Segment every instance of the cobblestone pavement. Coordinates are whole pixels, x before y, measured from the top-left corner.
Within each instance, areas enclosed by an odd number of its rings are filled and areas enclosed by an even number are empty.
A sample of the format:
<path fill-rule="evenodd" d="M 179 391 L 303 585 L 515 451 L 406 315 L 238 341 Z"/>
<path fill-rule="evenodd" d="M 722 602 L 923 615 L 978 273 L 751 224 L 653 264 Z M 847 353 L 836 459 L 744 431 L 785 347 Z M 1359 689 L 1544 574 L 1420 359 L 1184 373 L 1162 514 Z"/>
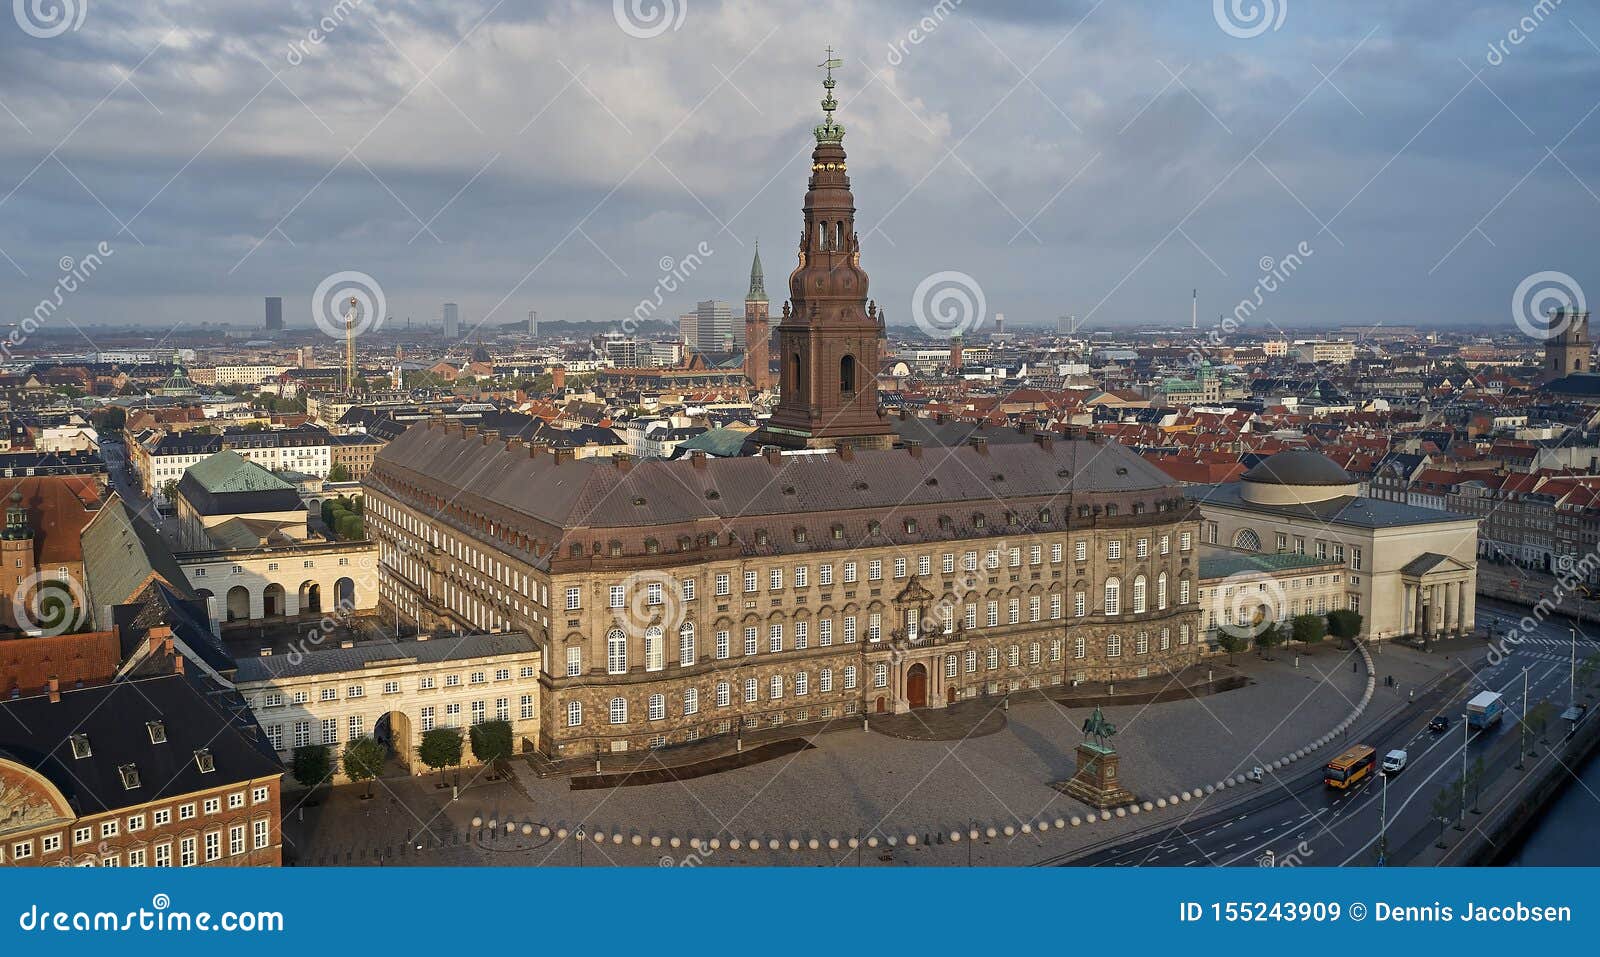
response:
<path fill-rule="evenodd" d="M 691 781 L 573 792 L 564 778 L 540 779 L 518 760 L 513 782 L 487 782 L 477 768 L 464 770 L 459 800 L 434 785 L 438 776 L 380 781 L 376 798 L 362 802 L 359 787 L 340 787 L 315 807 L 289 813 L 290 853 L 302 864 L 578 865 L 577 827 L 584 826 L 583 865 L 781 864 L 815 866 L 867 864 L 959 865 L 1024 864 L 1183 818 L 1273 783 L 1250 784 L 1176 807 L 1059 830 L 1054 823 L 1089 810 L 1048 785 L 1073 773 L 1073 754 L 1087 710 L 1033 698 L 1012 702 L 1000 731 L 955 741 L 915 741 L 851 729 L 818 736 L 815 748 L 788 757 Z M 1366 679 L 1357 655 L 1329 644 L 1306 653 L 1280 648 L 1272 662 L 1241 654 L 1236 667 L 1253 681 L 1248 687 L 1199 699 L 1105 708 L 1106 717 L 1117 725 L 1124 785 L 1151 801 L 1247 771 L 1324 734 L 1353 710 Z M 1482 653 L 1481 640 L 1437 644 L 1431 653 L 1390 647 L 1375 656 L 1378 692 L 1354 733 L 1405 706 L 1410 690 L 1454 665 L 1462 653 Z M 951 829 L 996 835 L 950 842 Z M 720 847 L 691 850 L 689 840 L 716 837 Z M 864 839 L 858 851 L 847 848 L 850 837 Z"/>

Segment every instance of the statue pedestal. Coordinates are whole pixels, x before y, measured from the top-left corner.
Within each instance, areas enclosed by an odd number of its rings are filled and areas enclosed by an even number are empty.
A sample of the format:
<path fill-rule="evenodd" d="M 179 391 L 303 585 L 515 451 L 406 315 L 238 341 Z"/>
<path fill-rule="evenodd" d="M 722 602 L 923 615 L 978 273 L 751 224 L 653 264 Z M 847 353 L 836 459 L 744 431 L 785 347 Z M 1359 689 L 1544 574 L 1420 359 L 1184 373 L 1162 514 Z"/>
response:
<path fill-rule="evenodd" d="M 1118 774 L 1119 756 L 1115 749 L 1084 741 L 1077 749 L 1077 770 L 1070 779 L 1052 783 L 1052 787 L 1097 809 L 1103 809 L 1130 804 L 1137 800 L 1134 794 L 1121 786 Z"/>

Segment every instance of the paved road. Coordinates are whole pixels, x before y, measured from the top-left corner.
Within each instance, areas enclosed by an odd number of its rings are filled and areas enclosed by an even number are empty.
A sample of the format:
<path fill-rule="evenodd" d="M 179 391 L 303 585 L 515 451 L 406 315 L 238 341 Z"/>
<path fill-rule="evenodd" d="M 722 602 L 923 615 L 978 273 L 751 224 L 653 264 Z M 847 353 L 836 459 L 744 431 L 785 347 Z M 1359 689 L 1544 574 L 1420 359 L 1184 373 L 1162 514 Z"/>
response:
<path fill-rule="evenodd" d="M 1290 776 L 1261 785 L 1262 794 L 1235 807 L 1194 818 L 1163 832 L 1078 855 L 1068 855 L 1042 863 L 1114 866 L 1258 866 L 1271 850 L 1276 865 L 1355 865 L 1376 863 L 1385 784 L 1391 848 L 1399 848 L 1409 836 L 1431 831 L 1432 804 L 1441 789 L 1460 778 L 1464 735 L 1461 715 L 1467 699 L 1485 688 L 1505 694 L 1508 719 L 1522 713 L 1526 668 L 1529 701 L 1549 700 L 1559 710 L 1566 707 L 1572 646 L 1565 619 L 1551 619 L 1508 650 L 1510 654 L 1496 666 L 1448 679 L 1362 740 L 1383 754 L 1394 747 L 1408 751 L 1408 768 L 1391 779 L 1376 778 L 1346 793 L 1325 787 L 1320 766 L 1293 765 Z M 1466 746 L 1468 759 L 1515 750 L 1518 732 L 1513 719 L 1474 734 Z M 1484 602 L 1478 607 L 1478 624 L 1502 634 L 1525 613 L 1514 606 Z M 1578 632 L 1577 661 L 1600 652 L 1600 641 Z M 1426 731 L 1427 721 L 1440 712 L 1451 716 L 1450 730 L 1437 736 Z"/>
<path fill-rule="evenodd" d="M 101 443 L 101 454 L 107 465 L 108 475 L 112 487 L 129 507 L 159 530 L 170 541 L 174 540 L 174 530 L 170 525 L 170 520 L 159 513 L 151 500 L 144 495 L 138 479 L 128 459 L 126 447 L 120 442 L 108 438 Z"/>

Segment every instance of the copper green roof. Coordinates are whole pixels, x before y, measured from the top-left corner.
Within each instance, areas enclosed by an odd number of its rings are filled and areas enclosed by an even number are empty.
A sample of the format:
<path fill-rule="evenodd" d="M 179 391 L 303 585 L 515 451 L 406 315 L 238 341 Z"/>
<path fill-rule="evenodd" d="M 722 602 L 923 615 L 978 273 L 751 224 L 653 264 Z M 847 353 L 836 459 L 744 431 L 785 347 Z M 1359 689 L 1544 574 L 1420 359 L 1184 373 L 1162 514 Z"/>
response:
<path fill-rule="evenodd" d="M 266 491 L 293 489 L 292 485 L 276 476 L 270 471 L 229 449 L 213 454 L 188 468 L 187 476 L 192 477 L 204 489 L 213 493 Z"/>
<path fill-rule="evenodd" d="M 749 290 L 745 298 L 747 302 L 769 302 L 764 285 L 764 274 L 762 264 L 759 255 L 759 241 L 756 241 L 754 258 L 751 269 Z"/>

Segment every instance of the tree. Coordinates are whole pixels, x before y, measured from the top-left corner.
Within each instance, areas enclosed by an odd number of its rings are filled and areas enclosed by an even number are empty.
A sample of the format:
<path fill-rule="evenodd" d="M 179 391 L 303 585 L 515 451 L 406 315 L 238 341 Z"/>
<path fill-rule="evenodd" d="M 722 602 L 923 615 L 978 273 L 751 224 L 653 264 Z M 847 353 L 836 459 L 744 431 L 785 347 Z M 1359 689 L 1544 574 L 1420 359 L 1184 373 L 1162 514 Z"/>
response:
<path fill-rule="evenodd" d="M 1286 637 L 1285 631 L 1276 625 L 1269 625 L 1255 637 L 1256 648 L 1263 653 L 1267 660 L 1272 660 L 1271 653 L 1272 648 L 1282 644 Z"/>
<path fill-rule="evenodd" d="M 1249 640 L 1246 636 L 1238 635 L 1226 630 L 1218 630 L 1215 638 L 1220 649 L 1229 655 L 1229 664 L 1233 665 L 1233 656 L 1248 649 L 1249 645 Z"/>
<path fill-rule="evenodd" d="M 497 773 L 502 769 L 498 766 L 510 759 L 513 753 L 513 732 L 509 721 L 497 720 L 482 723 L 472 726 L 469 733 L 471 749 L 475 758 L 482 763 L 491 766 L 491 771 Z"/>
<path fill-rule="evenodd" d="M 1478 756 L 1474 760 L 1469 769 L 1466 779 L 1467 790 L 1471 791 L 1473 811 L 1477 811 L 1479 798 L 1486 774 L 1486 769 L 1482 757 Z"/>
<path fill-rule="evenodd" d="M 330 467 L 328 474 L 328 480 L 332 482 L 347 482 L 351 481 L 350 473 L 347 467 L 342 463 L 333 463 Z"/>
<path fill-rule="evenodd" d="M 1437 847 L 1444 847 L 1443 836 L 1451 817 L 1459 808 L 1460 780 L 1444 786 L 1433 799 L 1430 810 L 1432 817 L 1438 824 Z"/>
<path fill-rule="evenodd" d="M 1542 736 L 1548 726 L 1553 708 L 1548 701 L 1541 701 L 1527 713 L 1527 722 L 1530 732 L 1541 739 L 1544 743 L 1548 743 Z"/>
<path fill-rule="evenodd" d="M 1292 622 L 1292 639 L 1306 646 L 1320 642 L 1326 637 L 1327 629 L 1327 621 L 1323 616 L 1312 614 L 1302 614 L 1294 618 Z"/>
<path fill-rule="evenodd" d="M 1328 613 L 1327 618 L 1328 631 L 1335 637 L 1345 641 L 1352 640 L 1359 634 L 1363 620 L 1359 613 L 1349 609 L 1340 609 Z"/>
<path fill-rule="evenodd" d="M 462 739 L 458 729 L 450 728 L 436 728 L 423 733 L 418 750 L 419 757 L 427 767 L 441 772 L 440 786 L 443 786 L 443 770 L 460 764 L 462 756 Z"/>
<path fill-rule="evenodd" d="M 342 767 L 345 774 L 352 782 L 367 782 L 366 797 L 372 797 L 371 781 L 379 777 L 387 761 L 387 750 L 372 737 L 362 736 L 346 745 L 342 759 Z"/>
<path fill-rule="evenodd" d="M 164 499 L 169 503 L 175 503 L 178 493 L 178 480 L 174 479 L 168 479 L 158 487 Z"/>
<path fill-rule="evenodd" d="M 291 761 L 291 769 L 294 776 L 301 785 L 313 790 L 326 782 L 332 773 L 332 761 L 327 745 L 313 744 L 295 748 Z"/>

